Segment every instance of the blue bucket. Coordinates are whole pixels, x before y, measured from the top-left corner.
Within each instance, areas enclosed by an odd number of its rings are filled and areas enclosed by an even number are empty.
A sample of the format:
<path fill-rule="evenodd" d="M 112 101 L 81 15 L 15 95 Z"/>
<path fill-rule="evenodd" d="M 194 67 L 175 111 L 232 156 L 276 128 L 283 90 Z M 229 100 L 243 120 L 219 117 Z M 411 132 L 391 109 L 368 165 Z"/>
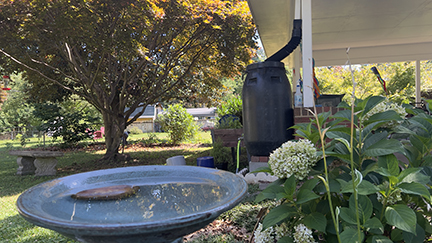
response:
<path fill-rule="evenodd" d="M 201 157 L 197 158 L 197 166 L 212 168 L 215 168 L 214 163 L 214 158 L 210 156 L 205 156 L 207 157 Z"/>

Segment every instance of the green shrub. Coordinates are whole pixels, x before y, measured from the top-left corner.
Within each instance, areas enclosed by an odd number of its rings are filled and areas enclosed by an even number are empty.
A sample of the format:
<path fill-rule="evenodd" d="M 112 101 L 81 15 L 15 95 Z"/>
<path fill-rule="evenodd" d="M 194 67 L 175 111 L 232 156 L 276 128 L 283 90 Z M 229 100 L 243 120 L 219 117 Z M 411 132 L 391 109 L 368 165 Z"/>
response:
<path fill-rule="evenodd" d="M 198 127 L 196 126 L 192 116 L 179 104 L 175 104 L 168 107 L 165 113 L 159 116 L 157 120 L 161 125 L 162 129 L 170 135 L 170 139 L 172 143 L 177 144 L 186 139 L 191 138 L 197 133 Z"/>
<path fill-rule="evenodd" d="M 255 202 L 258 203 L 265 199 L 273 199 L 279 201 L 278 206 L 270 210 L 263 220 L 261 229 L 284 225 L 293 231 L 281 238 L 286 242 L 310 242 L 314 241 L 327 242 L 425 242 L 431 238 L 432 234 L 430 219 L 432 215 L 430 211 L 432 166 L 431 154 L 432 148 L 432 116 L 410 105 L 402 105 L 389 102 L 386 97 L 370 96 L 364 100 L 357 99 L 350 105 L 343 101 L 338 107 L 343 109 L 334 114 L 327 112 L 314 114 L 315 118 L 308 123 L 302 123 L 292 126 L 303 139 L 298 141 L 288 141 L 272 152 L 268 160 L 269 168 L 260 170 L 280 178 L 269 185 L 256 198 Z M 263 230 L 258 230 L 258 234 L 268 234 Z M 413 115 L 407 119 L 407 114 Z"/>
<path fill-rule="evenodd" d="M 39 130 L 52 134 L 53 139 L 62 138 L 65 147 L 78 144 L 81 141 L 92 137 L 94 130 L 92 128 L 93 124 L 98 124 L 99 118 L 88 111 L 69 111 L 54 103 L 45 103 L 41 104 L 36 104 L 35 107 L 34 115 L 44 121 L 39 127 Z"/>
<path fill-rule="evenodd" d="M 232 159 L 231 153 L 229 148 L 223 146 L 223 142 L 220 140 L 213 142 L 213 148 L 210 152 L 210 157 L 211 155 L 214 159 L 215 163 L 222 163 L 231 161 Z"/>
<path fill-rule="evenodd" d="M 128 129 L 129 133 L 132 134 L 139 134 L 143 133 L 142 130 L 137 127 L 130 127 L 132 128 Z"/>

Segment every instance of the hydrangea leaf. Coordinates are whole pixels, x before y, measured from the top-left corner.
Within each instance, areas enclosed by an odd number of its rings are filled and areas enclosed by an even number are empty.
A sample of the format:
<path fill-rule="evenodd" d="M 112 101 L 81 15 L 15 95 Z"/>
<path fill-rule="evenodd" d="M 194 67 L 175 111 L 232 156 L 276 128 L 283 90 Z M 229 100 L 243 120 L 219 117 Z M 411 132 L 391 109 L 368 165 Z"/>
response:
<path fill-rule="evenodd" d="M 377 113 L 371 116 L 367 121 L 367 123 L 379 121 L 395 121 L 403 119 L 401 117 L 396 111 L 392 110 L 388 110 L 383 112 Z"/>
<path fill-rule="evenodd" d="M 371 217 L 373 212 L 373 206 L 371 200 L 366 196 L 362 195 L 358 195 L 358 200 L 357 198 L 360 218 L 361 222 L 363 222 L 363 223 Z M 355 211 L 355 199 L 353 194 L 352 194 L 349 200 L 349 208 Z"/>
<path fill-rule="evenodd" d="M 364 116 L 366 114 L 378 104 L 384 101 L 385 99 L 385 97 L 379 96 L 371 96 L 371 97 L 367 99 L 362 102 L 364 105 L 364 101 L 366 101 L 365 108 L 364 106 L 363 112 Z"/>
<path fill-rule="evenodd" d="M 375 172 L 378 168 L 378 164 L 376 163 L 372 163 L 368 165 L 362 172 L 362 173 L 364 177 L 371 172 Z"/>
<path fill-rule="evenodd" d="M 290 236 L 285 236 L 281 238 L 276 242 L 281 243 L 294 243 L 294 241 L 292 237 Z"/>
<path fill-rule="evenodd" d="M 381 235 L 375 235 L 377 236 L 373 236 L 372 239 L 372 243 L 393 243 L 393 241 L 386 237 Z"/>
<path fill-rule="evenodd" d="M 353 243 L 360 243 L 363 242 L 364 237 L 364 233 L 362 232 L 360 232 L 361 236 L 360 235 L 361 241 L 359 242 L 359 239 L 358 232 L 356 229 L 352 228 L 346 228 L 340 235 L 341 242 L 348 243 L 348 242 Z"/>
<path fill-rule="evenodd" d="M 344 138 L 346 140 L 350 140 L 350 134 L 347 133 L 342 131 L 328 131 L 326 134 L 327 137 L 331 139 L 342 138 Z"/>
<path fill-rule="evenodd" d="M 421 154 L 422 154 L 426 153 L 429 149 L 427 145 L 429 143 L 430 139 L 429 137 L 427 138 L 419 136 L 411 135 L 409 138 L 410 143 L 417 149 L 419 150 Z"/>
<path fill-rule="evenodd" d="M 402 183 L 398 185 L 398 188 L 400 188 L 402 192 L 408 194 L 412 194 L 422 196 L 429 201 L 430 199 L 430 194 L 427 188 L 423 185 L 419 183 L 413 182 L 409 183 Z"/>
<path fill-rule="evenodd" d="M 286 180 L 284 184 L 284 188 L 286 195 L 287 198 L 291 200 L 292 200 L 294 193 L 296 189 L 297 184 L 294 176 L 293 175 L 286 179 Z"/>
<path fill-rule="evenodd" d="M 390 236 L 391 236 L 391 240 L 395 241 L 393 242 L 398 242 L 403 240 L 403 231 L 397 228 L 396 228 L 392 230 Z"/>
<path fill-rule="evenodd" d="M 255 202 L 259 202 L 265 199 L 274 199 L 278 200 L 285 197 L 286 195 L 284 188 L 278 185 L 269 185 L 256 197 Z"/>
<path fill-rule="evenodd" d="M 382 156 L 378 157 L 378 165 L 380 168 L 384 168 L 388 170 L 389 175 L 387 175 L 381 174 L 384 176 L 398 176 L 400 172 L 400 170 L 397 157 L 393 154 L 388 154 L 390 155 Z"/>
<path fill-rule="evenodd" d="M 364 140 L 363 148 L 361 149 L 365 150 L 379 141 L 380 141 L 387 138 L 388 137 L 388 133 L 386 131 L 382 132 L 373 134 L 364 134 Z"/>
<path fill-rule="evenodd" d="M 416 234 L 416 216 L 414 211 L 407 206 L 405 205 L 399 204 L 395 204 L 397 205 L 388 206 L 385 211 L 385 215 L 387 222 L 387 223 L 400 229 L 404 231 L 409 232 L 413 234 Z"/>
<path fill-rule="evenodd" d="M 342 207 L 340 209 L 340 215 L 341 219 L 342 219 L 346 222 L 350 224 L 357 224 L 356 217 L 355 211 L 350 208 Z"/>
<path fill-rule="evenodd" d="M 400 173 L 398 177 L 400 183 L 407 183 L 416 182 L 421 184 L 425 184 L 429 183 L 430 179 L 429 176 L 425 175 L 426 174 L 421 173 L 422 168 L 407 168 Z"/>
<path fill-rule="evenodd" d="M 351 120 L 351 110 L 349 109 L 345 110 L 343 110 L 336 113 L 331 117 L 333 118 L 338 118 L 349 121 Z"/>
<path fill-rule="evenodd" d="M 382 125 L 385 122 L 380 121 L 376 121 L 376 122 L 371 123 L 365 126 L 362 130 L 362 135 L 363 137 L 367 137 L 374 129 L 375 131 L 377 127 Z"/>
<path fill-rule="evenodd" d="M 271 168 L 269 167 L 260 167 L 258 168 L 252 172 L 250 173 L 254 173 L 263 172 L 272 174 Z"/>
<path fill-rule="evenodd" d="M 383 234 L 384 232 L 384 227 L 381 222 L 377 217 L 374 217 L 367 220 L 366 221 L 363 225 L 364 228 L 369 232 L 375 234 Z M 389 240 L 388 237 L 387 239 Z"/>
<path fill-rule="evenodd" d="M 282 204 L 272 209 L 265 217 L 263 221 L 263 229 L 267 229 L 267 228 L 277 224 L 292 217 L 297 215 L 298 213 L 296 208 L 292 207 L 287 204 Z"/>
<path fill-rule="evenodd" d="M 375 193 L 379 191 L 379 188 L 368 181 L 364 180 L 358 185 L 358 194 L 363 195 L 369 195 Z M 353 193 L 352 181 L 348 181 L 350 182 L 345 183 L 342 188 L 342 193 Z M 340 180 L 337 181 L 341 182 Z"/>
<path fill-rule="evenodd" d="M 316 178 L 312 178 L 312 179 L 305 181 L 300 188 L 302 189 L 313 190 L 319 181 L 320 180 Z"/>
<path fill-rule="evenodd" d="M 425 242 L 426 235 L 424 230 L 421 226 L 417 224 L 416 227 L 416 234 L 411 233 L 403 231 L 403 236 L 405 243 L 421 243 Z"/>
<path fill-rule="evenodd" d="M 312 200 L 319 198 L 321 196 L 319 196 L 310 190 L 302 189 L 300 189 L 297 194 L 297 199 L 296 204 L 299 205 Z"/>
<path fill-rule="evenodd" d="M 317 230 L 321 232 L 326 232 L 326 230 L 327 220 L 323 214 L 316 212 L 312 212 L 314 213 L 309 214 L 304 218 L 303 223 L 309 228 Z"/>
<path fill-rule="evenodd" d="M 396 152 L 404 153 L 403 148 L 399 140 L 393 139 L 383 139 L 370 146 L 369 148 L 364 151 L 364 155 L 367 156 L 374 157 L 392 154 Z"/>

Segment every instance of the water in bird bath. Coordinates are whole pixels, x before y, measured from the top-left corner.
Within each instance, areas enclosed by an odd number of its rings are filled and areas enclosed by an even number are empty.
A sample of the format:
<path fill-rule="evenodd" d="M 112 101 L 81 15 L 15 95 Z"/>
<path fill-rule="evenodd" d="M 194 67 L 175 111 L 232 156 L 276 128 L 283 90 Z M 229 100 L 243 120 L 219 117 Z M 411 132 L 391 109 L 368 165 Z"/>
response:
<path fill-rule="evenodd" d="M 136 193 L 129 197 L 115 200 L 85 200 L 73 199 L 70 193 L 67 192 L 50 197 L 42 205 L 41 209 L 46 212 L 51 212 L 50 215 L 61 220 L 66 220 L 90 223 L 96 223 L 105 224 L 123 222 L 127 221 L 128 223 L 158 220 L 165 220 L 198 212 L 211 208 L 218 204 L 223 197 L 227 195 L 228 191 L 227 188 L 216 185 L 208 184 L 184 183 L 167 183 L 156 185 L 140 185 Z M 64 206 L 69 204 L 69 209 Z"/>
<path fill-rule="evenodd" d="M 201 167 L 185 166 L 138 166 L 89 172 L 68 176 L 43 183 L 29 189 L 18 198 L 17 205 L 19 213 L 27 220 L 37 225 L 54 230 L 69 237 L 85 242 L 171 242 L 197 230 L 211 222 L 221 213 L 237 205 L 246 193 L 247 185 L 244 179 L 229 172 Z M 110 188 L 125 185 L 135 189 L 131 195 L 115 200 L 75 199 L 84 191 L 91 191 L 100 188 Z"/>

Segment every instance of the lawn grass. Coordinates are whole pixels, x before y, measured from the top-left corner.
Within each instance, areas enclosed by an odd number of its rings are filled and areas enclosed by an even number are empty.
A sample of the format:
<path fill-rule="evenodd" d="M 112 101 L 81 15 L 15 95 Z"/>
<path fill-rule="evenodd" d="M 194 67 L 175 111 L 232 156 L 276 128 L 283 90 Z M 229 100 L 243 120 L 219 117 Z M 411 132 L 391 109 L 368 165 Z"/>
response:
<path fill-rule="evenodd" d="M 168 134 L 131 134 L 128 139 L 129 144 L 125 149 L 125 153 L 131 154 L 132 160 L 116 163 L 105 164 L 98 161 L 104 153 L 103 143 L 91 144 L 94 141 L 89 140 L 84 143 L 84 149 L 72 149 L 66 150 L 64 156 L 58 158 L 57 172 L 57 176 L 49 176 L 37 177 L 33 175 L 20 176 L 16 175 L 17 169 L 16 156 L 9 155 L 8 151 L 12 149 L 23 149 L 19 140 L 0 140 L 0 242 L 17 242 L 21 243 L 46 242 L 77 242 L 61 235 L 53 231 L 30 224 L 18 214 L 15 203 L 19 195 L 28 188 L 46 181 L 60 177 L 81 172 L 107 168 L 131 166 L 144 165 L 164 165 L 167 158 L 178 155 L 184 155 L 187 165 L 196 165 L 196 158 L 204 156 L 209 156 L 211 147 L 211 138 L 209 132 L 200 132 L 198 136 L 192 141 L 188 141 L 188 143 L 193 143 L 193 146 L 152 146 L 150 142 L 166 142 L 168 138 Z M 32 138 L 26 144 L 24 149 L 44 148 L 42 139 Z M 192 242 L 217 242 L 221 239 L 231 238 L 234 236 L 212 236 L 209 238 L 195 240 Z M 56 143 L 49 138 L 45 138 L 45 147 L 54 145 Z M 243 164 L 248 161 L 243 154 L 241 160 Z M 248 207 L 250 207 L 250 203 L 247 203 Z"/>

